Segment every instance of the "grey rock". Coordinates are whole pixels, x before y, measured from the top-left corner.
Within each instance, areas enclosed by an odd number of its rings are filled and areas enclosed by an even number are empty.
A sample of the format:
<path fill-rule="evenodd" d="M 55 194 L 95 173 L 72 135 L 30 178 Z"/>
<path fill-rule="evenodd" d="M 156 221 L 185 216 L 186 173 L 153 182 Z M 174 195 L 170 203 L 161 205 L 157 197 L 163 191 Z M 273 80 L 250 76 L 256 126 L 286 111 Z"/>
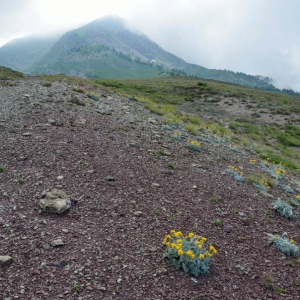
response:
<path fill-rule="evenodd" d="M 9 256 L 0 256 L 0 267 L 7 265 L 11 263 L 12 263 L 12 258 Z"/>
<path fill-rule="evenodd" d="M 50 245 L 47 243 L 43 244 L 42 246 L 45 250 L 49 250 L 50 249 Z"/>
<path fill-rule="evenodd" d="M 105 179 L 108 181 L 115 181 L 115 178 L 111 176 L 107 176 Z"/>
<path fill-rule="evenodd" d="M 76 97 L 77 96 L 73 96 L 70 101 L 72 103 L 77 104 L 75 105 L 85 106 L 85 102 L 84 102 Z"/>
<path fill-rule="evenodd" d="M 135 217 L 136 216 L 140 216 L 143 215 L 143 212 L 141 211 L 138 211 L 134 212 Z"/>
<path fill-rule="evenodd" d="M 64 244 L 64 243 L 62 239 L 55 239 L 57 240 L 53 240 L 51 243 L 52 248 L 53 247 L 57 247 L 65 245 Z"/>
<path fill-rule="evenodd" d="M 233 231 L 233 227 L 230 225 L 225 225 L 224 227 L 224 231 L 228 233 L 231 233 Z"/>
<path fill-rule="evenodd" d="M 56 125 L 56 121 L 52 119 L 48 119 L 48 123 L 52 125 Z"/>
<path fill-rule="evenodd" d="M 150 118 L 148 119 L 151 124 L 157 125 L 158 123 L 158 121 L 157 120 L 153 118 Z"/>
<path fill-rule="evenodd" d="M 68 262 L 67 264 L 67 261 L 63 260 L 59 261 L 55 264 L 55 265 L 60 268 L 62 268 L 66 266 L 67 266 Z"/>
<path fill-rule="evenodd" d="M 261 190 L 261 194 L 262 194 L 266 197 L 271 198 L 275 198 L 272 194 L 262 191 Z"/>
<path fill-rule="evenodd" d="M 28 132 L 23 134 L 21 135 L 23 136 L 32 136 L 32 133 Z"/>
<path fill-rule="evenodd" d="M 47 193 L 46 192 L 45 198 L 41 199 L 39 203 L 40 208 L 45 212 L 51 213 L 55 213 L 59 214 L 64 212 L 69 209 L 70 209 L 71 205 L 71 202 L 69 198 L 65 192 L 61 190 L 55 189 L 53 189 L 53 190 Z"/>

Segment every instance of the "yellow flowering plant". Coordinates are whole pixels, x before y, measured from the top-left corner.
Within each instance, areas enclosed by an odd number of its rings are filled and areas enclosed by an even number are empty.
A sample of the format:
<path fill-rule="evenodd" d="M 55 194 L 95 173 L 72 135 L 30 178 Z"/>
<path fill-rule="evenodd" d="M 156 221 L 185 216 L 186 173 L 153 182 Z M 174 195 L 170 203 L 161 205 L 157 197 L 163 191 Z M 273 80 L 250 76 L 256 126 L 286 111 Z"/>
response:
<path fill-rule="evenodd" d="M 171 230 L 170 234 L 166 235 L 164 239 L 163 238 L 163 242 L 167 247 L 167 251 L 163 254 L 169 264 L 173 266 L 177 269 L 182 268 L 186 273 L 190 273 L 196 276 L 205 274 L 209 272 L 209 265 L 211 257 L 215 254 L 217 254 L 217 251 L 214 246 L 209 243 L 206 237 L 202 237 L 191 232 L 186 235 L 179 231 Z"/>
<path fill-rule="evenodd" d="M 188 141 L 188 147 L 193 150 L 198 151 L 200 152 L 201 150 L 200 145 L 201 147 L 201 142 L 200 142 L 196 140 L 190 140 L 192 141 Z"/>

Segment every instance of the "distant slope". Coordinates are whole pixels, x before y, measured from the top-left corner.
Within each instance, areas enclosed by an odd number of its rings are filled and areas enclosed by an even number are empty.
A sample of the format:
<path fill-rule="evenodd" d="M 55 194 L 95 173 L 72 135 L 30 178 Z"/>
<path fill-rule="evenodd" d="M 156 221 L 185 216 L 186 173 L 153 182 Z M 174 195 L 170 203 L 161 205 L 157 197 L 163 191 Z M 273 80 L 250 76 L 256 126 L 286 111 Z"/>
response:
<path fill-rule="evenodd" d="M 19 71 L 26 73 L 30 73 L 30 68 L 44 56 L 46 52 L 50 50 L 52 46 L 56 43 L 59 38 L 59 36 L 42 37 L 38 36 L 29 36 L 22 38 L 14 39 L 0 48 L 0 65 L 2 65 L 13 69 Z"/>
<path fill-rule="evenodd" d="M 62 73 L 73 76 L 95 78 L 146 78 L 159 76 L 190 76 L 221 81 L 248 86 L 254 88 L 275 91 L 279 91 L 271 83 L 271 79 L 266 77 L 249 75 L 230 71 L 209 69 L 196 65 L 187 63 L 180 58 L 166 51 L 143 34 L 134 32 L 128 29 L 124 21 L 116 16 L 108 16 L 96 20 L 75 30 L 67 32 L 58 40 L 48 38 L 32 37 L 14 40 L 0 48 L 0 64 L 29 74 L 57 74 Z"/>
<path fill-rule="evenodd" d="M 23 74 L 17 71 L 15 71 L 11 69 L 6 67 L 0 66 L 0 79 L 9 79 L 22 78 L 23 76 Z"/>

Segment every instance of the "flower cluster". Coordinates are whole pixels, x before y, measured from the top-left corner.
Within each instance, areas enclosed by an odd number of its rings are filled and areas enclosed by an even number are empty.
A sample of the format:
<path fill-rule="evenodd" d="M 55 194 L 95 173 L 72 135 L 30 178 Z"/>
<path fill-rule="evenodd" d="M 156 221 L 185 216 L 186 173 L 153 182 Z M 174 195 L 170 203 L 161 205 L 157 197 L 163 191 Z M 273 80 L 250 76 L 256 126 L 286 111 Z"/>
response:
<path fill-rule="evenodd" d="M 100 98 L 96 93 L 92 92 L 93 93 L 90 93 L 89 92 L 88 97 L 94 100 L 95 101 L 99 101 L 100 99 Z"/>
<path fill-rule="evenodd" d="M 174 138 L 178 140 L 181 140 L 182 136 L 182 133 L 179 131 L 175 131 L 173 135 Z"/>
<path fill-rule="evenodd" d="M 187 273 L 191 273 L 196 276 L 208 273 L 209 269 L 209 263 L 212 256 L 218 253 L 214 246 L 209 243 L 208 242 L 206 237 L 202 237 L 193 233 L 189 233 L 189 234 L 185 236 L 179 231 L 171 230 L 170 234 L 165 237 L 163 241 L 166 246 L 168 247 L 167 251 L 163 256 L 167 258 L 167 262 L 171 265 L 175 266 L 177 269 L 181 268 Z"/>
<path fill-rule="evenodd" d="M 267 191 L 271 188 L 269 184 L 268 180 L 264 179 L 261 179 L 261 181 L 257 183 L 254 183 L 252 184 L 256 187 L 260 190 L 265 192 L 269 192 Z"/>
<path fill-rule="evenodd" d="M 231 144 L 227 147 L 230 149 L 235 152 L 239 152 L 237 143 L 236 145 L 232 144 Z"/>
<path fill-rule="evenodd" d="M 295 241 L 292 239 L 290 240 L 281 236 L 276 234 L 277 235 L 268 234 L 269 238 L 269 243 L 273 243 L 274 248 L 278 249 L 282 252 L 286 254 L 291 256 L 300 257 L 300 253 L 299 248 L 296 244 L 295 246 Z"/>
<path fill-rule="evenodd" d="M 201 152 L 199 151 L 201 151 L 200 144 L 201 146 L 201 142 L 194 140 L 190 140 L 192 141 L 188 141 L 188 147 L 193 150 Z"/>
<path fill-rule="evenodd" d="M 243 176 L 245 174 L 236 167 L 232 165 L 232 166 L 225 171 L 230 174 L 234 179 L 240 182 L 246 181 L 245 180 Z"/>

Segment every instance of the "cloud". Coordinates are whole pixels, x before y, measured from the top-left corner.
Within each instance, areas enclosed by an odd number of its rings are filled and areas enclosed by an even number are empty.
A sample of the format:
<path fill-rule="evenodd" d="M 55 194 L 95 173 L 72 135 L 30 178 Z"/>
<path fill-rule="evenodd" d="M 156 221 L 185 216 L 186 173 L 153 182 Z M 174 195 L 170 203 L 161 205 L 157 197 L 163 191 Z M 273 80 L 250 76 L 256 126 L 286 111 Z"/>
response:
<path fill-rule="evenodd" d="M 35 30 L 36 26 L 33 20 L 38 20 L 39 18 L 34 8 L 34 0 L 11 0 L 9 1 L 1 1 L 0 8 L 0 41 L 7 41 L 14 38 L 24 36 L 30 33 Z"/>

